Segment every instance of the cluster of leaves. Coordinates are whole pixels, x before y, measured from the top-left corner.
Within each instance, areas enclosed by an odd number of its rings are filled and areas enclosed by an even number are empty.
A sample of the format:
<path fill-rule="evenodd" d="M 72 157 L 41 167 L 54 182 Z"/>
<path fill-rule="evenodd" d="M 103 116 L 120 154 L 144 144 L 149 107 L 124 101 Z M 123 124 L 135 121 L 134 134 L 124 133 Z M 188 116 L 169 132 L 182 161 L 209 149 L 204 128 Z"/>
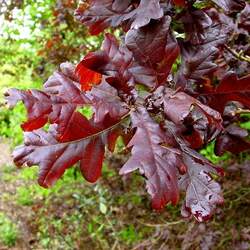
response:
<path fill-rule="evenodd" d="M 238 153 L 249 149 L 248 132 L 238 126 L 242 112 L 248 112 L 250 105 L 250 98 L 249 51 L 247 47 L 250 5 L 242 0 L 235 1 L 229 0 L 196 1 L 174 0 L 127 0 L 81 1 L 74 16 L 87 27 L 92 35 L 97 35 L 110 27 L 119 29 L 123 35 L 120 40 L 110 33 L 106 33 L 101 49 L 87 54 L 79 64 L 63 63 L 58 70 L 45 82 L 43 90 L 27 90 L 10 89 L 5 96 L 10 107 L 14 107 L 18 101 L 22 101 L 27 109 L 28 119 L 22 126 L 25 138 L 24 144 L 16 149 L 13 154 L 16 165 L 39 165 L 39 184 L 44 187 L 49 187 L 62 176 L 66 169 L 79 162 L 81 172 L 85 179 L 94 183 L 100 176 L 106 148 L 113 153 L 118 136 L 122 138 L 130 157 L 120 171 L 123 175 L 138 170 L 145 177 L 147 190 L 152 199 L 153 209 L 161 209 L 168 203 L 176 204 L 179 200 L 181 190 L 187 193 L 182 206 L 182 215 L 188 217 L 192 214 L 199 222 L 210 218 L 216 206 L 223 202 L 220 185 L 215 181 L 215 177 L 223 174 L 223 170 L 209 161 L 197 152 L 210 142 L 215 140 L 215 154 L 220 155 L 225 152 Z M 93 109 L 93 115 L 89 120 L 79 112 L 79 108 L 89 104 Z M 41 128 L 50 123 L 48 130 Z M 245 51 L 238 52 L 234 49 Z"/>

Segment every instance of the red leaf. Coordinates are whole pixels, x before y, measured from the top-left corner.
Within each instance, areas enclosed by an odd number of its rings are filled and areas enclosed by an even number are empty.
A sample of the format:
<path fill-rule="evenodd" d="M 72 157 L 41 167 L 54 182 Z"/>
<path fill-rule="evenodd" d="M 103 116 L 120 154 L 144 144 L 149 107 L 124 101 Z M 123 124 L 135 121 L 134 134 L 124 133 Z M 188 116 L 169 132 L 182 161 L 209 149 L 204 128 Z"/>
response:
<path fill-rule="evenodd" d="M 106 34 L 105 39 L 102 45 L 102 50 L 89 54 L 81 63 L 83 66 L 94 71 L 107 76 L 106 81 L 108 82 L 118 89 L 123 89 L 125 92 L 130 90 L 128 83 L 132 76 L 128 69 L 133 61 L 132 54 L 125 46 L 120 46 L 116 38 L 110 34 Z"/>
<path fill-rule="evenodd" d="M 17 166 L 26 165 L 30 166 L 39 165 L 40 168 L 38 181 L 41 186 L 46 187 L 52 186 L 55 182 L 58 179 L 62 176 L 66 169 L 70 167 L 79 161 L 81 161 L 81 170 L 84 177 L 89 181 L 94 182 L 100 177 L 104 151 L 104 146 L 108 141 L 108 134 L 119 125 L 119 122 L 108 127 L 99 127 L 93 124 L 80 114 L 78 112 L 73 114 L 69 125 L 65 135 L 64 135 L 59 142 L 55 137 L 56 133 L 53 126 L 48 133 L 40 129 L 32 132 L 25 132 L 25 144 L 15 149 L 13 153 L 14 161 Z M 77 132 L 73 129 L 77 129 Z"/>
<path fill-rule="evenodd" d="M 89 99 L 82 93 L 78 87 L 78 83 L 72 80 L 73 75 L 70 74 L 69 77 L 64 74 L 66 72 L 70 73 L 70 69 L 67 65 L 63 64 L 62 67 L 62 72 L 56 72 L 45 82 L 44 87 L 44 92 L 36 90 L 25 91 L 13 89 L 8 90 L 6 94 L 6 98 L 8 103 L 10 107 L 14 107 L 18 101 L 22 101 L 24 103 L 27 110 L 28 117 L 28 121 L 23 124 L 22 127 L 24 131 L 31 131 L 40 128 L 48 122 L 51 124 L 55 123 L 59 125 L 57 129 L 59 138 L 64 132 L 73 114 L 77 107 L 83 106 L 84 104 L 89 103 Z"/>
<path fill-rule="evenodd" d="M 229 72 L 221 81 L 218 87 L 213 91 L 209 93 L 207 93 L 201 94 L 201 98 L 205 98 L 207 103 L 213 108 L 221 112 L 222 113 L 226 104 L 231 101 L 237 101 L 241 103 L 247 107 L 248 108 L 250 108 L 250 74 L 246 76 L 238 79 L 236 74 L 232 72 Z"/>
<path fill-rule="evenodd" d="M 90 182 L 96 182 L 99 177 L 101 176 L 101 172 L 103 160 L 104 159 L 105 147 L 101 139 L 99 138 L 95 138 L 89 143 L 84 152 L 83 155 L 81 162 L 80 169 L 85 179 Z"/>
<path fill-rule="evenodd" d="M 77 66 L 75 71 L 79 78 L 79 81 L 81 85 L 82 90 L 86 91 L 91 90 L 92 86 L 100 84 L 102 76 L 98 73 L 91 70 L 85 67 L 81 61 Z M 85 56 L 84 60 L 90 56 L 90 54 L 89 54 Z"/>
<path fill-rule="evenodd" d="M 48 119 L 48 113 L 49 115 L 52 111 L 52 106 L 50 98 L 47 94 L 41 91 L 35 90 L 22 91 L 17 89 L 10 89 L 5 93 L 5 97 L 10 108 L 12 108 L 16 105 L 18 101 L 22 101 L 26 107 L 28 116 L 28 120 L 24 123 L 21 126 L 24 131 L 31 131 L 35 129 L 37 129 L 43 126 L 47 123 Z"/>
<path fill-rule="evenodd" d="M 186 5 L 186 0 L 173 0 L 174 4 L 181 7 L 185 7 Z"/>

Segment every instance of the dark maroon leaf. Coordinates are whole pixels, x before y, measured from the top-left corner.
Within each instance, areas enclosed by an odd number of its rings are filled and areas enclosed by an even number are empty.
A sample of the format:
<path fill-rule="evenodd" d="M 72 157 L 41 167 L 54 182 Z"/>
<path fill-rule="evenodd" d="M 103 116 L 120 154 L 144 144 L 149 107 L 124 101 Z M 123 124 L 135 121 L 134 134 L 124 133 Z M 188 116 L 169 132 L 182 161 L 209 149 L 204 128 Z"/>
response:
<path fill-rule="evenodd" d="M 80 114 L 77 112 L 73 114 L 65 132 L 60 141 L 53 135 L 57 132 L 53 131 L 46 132 L 40 129 L 32 132 L 25 132 L 25 141 L 23 146 L 16 148 L 13 154 L 15 163 L 17 166 L 28 165 L 28 166 L 39 165 L 39 176 L 38 181 L 41 186 L 46 187 L 52 186 L 55 182 L 58 179 L 62 176 L 66 169 L 70 167 L 79 161 L 80 161 L 81 169 L 83 175 L 89 182 L 95 182 L 99 177 L 101 173 L 102 162 L 104 154 L 104 147 L 107 142 L 108 136 L 111 130 L 115 128 L 118 124 L 114 124 L 109 127 L 99 127 L 93 124 Z"/>
<path fill-rule="evenodd" d="M 119 26 L 131 11 L 133 7 L 130 0 L 114 0 L 116 1 L 110 0 L 93 0 L 88 3 L 83 3 L 79 5 L 77 11 L 76 9 L 75 15 L 76 19 L 88 26 L 91 34 L 96 35 L 103 31 L 106 28 L 110 26 L 115 27 Z"/>
<path fill-rule="evenodd" d="M 159 92 L 163 91 L 163 97 L 162 101 L 164 106 L 164 111 L 168 118 L 172 121 L 177 125 L 183 125 L 187 127 L 189 131 L 189 135 L 186 135 L 186 139 L 190 142 L 193 148 L 197 148 L 201 147 L 205 143 L 207 143 L 215 138 L 221 132 L 222 128 L 222 119 L 220 113 L 199 102 L 198 100 L 190 96 L 183 92 L 175 92 L 168 88 L 163 89 L 162 87 L 158 89 L 158 93 Z M 193 128 L 190 130 L 190 126 Z"/>
<path fill-rule="evenodd" d="M 150 67 L 146 65 L 141 65 L 134 60 L 132 52 L 124 45 L 120 45 L 115 37 L 107 33 L 102 46 L 102 50 L 97 52 L 91 53 L 81 61 L 81 64 L 90 69 L 94 71 L 102 74 L 108 76 L 105 80 L 117 89 L 121 90 L 126 93 L 131 93 L 131 91 L 134 87 L 134 83 L 144 84 L 152 89 L 157 83 L 157 73 L 154 68 L 150 64 Z M 164 59 L 167 59 L 165 65 L 171 64 L 175 58 L 170 52 Z M 168 51 L 174 48 L 173 40 L 170 46 L 171 47 L 167 47 Z M 178 53 L 178 49 L 175 49 L 171 52 Z M 169 73 L 170 67 L 169 67 L 166 72 L 163 73 Z M 161 71 L 159 75 L 161 77 Z"/>
<path fill-rule="evenodd" d="M 192 45 L 193 44 L 202 44 L 206 38 L 206 32 L 208 28 L 212 25 L 212 20 L 207 13 L 202 10 L 194 10 L 192 11 L 188 10 L 190 11 L 185 11 L 185 12 L 181 18 L 181 22 L 182 21 L 184 25 L 185 31 L 187 35 L 186 39 L 190 41 Z"/>
<path fill-rule="evenodd" d="M 246 5 L 243 11 L 239 14 L 237 22 L 238 23 L 238 27 L 244 29 L 249 32 L 250 32 L 250 4 L 248 3 L 246 3 Z"/>
<path fill-rule="evenodd" d="M 248 108 L 250 108 L 250 75 L 248 75 L 239 79 L 236 74 L 232 72 L 228 72 L 228 73 L 221 81 L 219 85 L 215 90 L 210 92 L 211 93 L 205 93 L 201 95 L 201 98 L 206 98 L 206 103 L 207 103 L 213 108 L 221 112 L 222 113 L 226 104 L 231 101 L 237 101 L 241 103 L 247 107 Z"/>
<path fill-rule="evenodd" d="M 177 185 L 178 174 L 178 170 L 181 166 L 180 153 L 177 149 L 171 146 L 172 141 L 168 141 L 164 133 L 156 122 L 155 123 L 144 108 L 139 108 L 138 110 L 132 113 L 132 124 L 136 129 L 136 133 L 128 145 L 128 147 L 132 147 L 132 156 L 125 164 L 120 171 L 120 174 L 126 174 L 138 169 L 146 178 L 146 185 L 148 193 L 152 196 L 152 207 L 156 209 L 161 209 L 169 202 L 176 204 L 179 198 L 179 193 Z"/>
<path fill-rule="evenodd" d="M 110 115 L 109 116 L 112 120 L 116 120 L 121 118 L 124 114 L 128 112 L 129 108 L 128 107 L 125 103 L 121 101 L 120 97 L 119 97 L 116 89 L 111 86 L 103 79 L 102 83 L 98 86 L 92 88 L 91 92 L 87 93 L 87 95 L 91 101 L 93 107 L 95 112 L 94 116 L 94 120 L 97 124 L 103 121 L 106 115 Z"/>
<path fill-rule="evenodd" d="M 217 48 L 225 44 L 230 41 L 231 36 L 235 30 L 236 26 L 233 21 L 233 20 L 223 13 L 218 12 L 216 9 L 212 8 L 205 11 L 212 21 L 212 24 L 206 28 L 202 45 L 210 47 L 213 46 Z"/>
<path fill-rule="evenodd" d="M 212 0 L 213 2 L 224 10 L 228 13 L 237 12 L 242 11 L 240 10 L 244 9 L 245 5 L 246 4 L 244 0 Z"/>
<path fill-rule="evenodd" d="M 84 93 L 81 92 L 77 85 L 78 83 L 74 81 L 62 73 L 58 71 L 53 74 L 47 81 L 44 85 L 44 91 L 33 90 L 25 91 L 14 89 L 10 89 L 6 94 L 6 98 L 8 103 L 10 107 L 14 107 L 18 101 L 22 101 L 24 103 L 27 110 L 28 117 L 28 121 L 23 124 L 22 127 L 24 131 L 31 131 L 42 127 L 48 122 L 52 124 L 54 123 L 58 124 L 58 136 L 60 137 L 64 132 L 66 128 L 68 123 L 77 107 L 83 106 L 84 104 L 89 103 L 89 100 Z M 65 72 L 65 66 L 64 69 Z"/>
<path fill-rule="evenodd" d="M 226 151 L 236 154 L 250 149 L 250 142 L 247 140 L 249 135 L 247 130 L 243 129 L 236 125 L 232 124 L 230 124 L 221 135 L 217 137 L 215 145 L 215 154 L 219 156 L 223 155 Z"/>
<path fill-rule="evenodd" d="M 159 0 L 141 0 L 138 6 L 130 0 L 123 0 L 125 1 L 117 0 L 108 0 L 102 1 L 98 0 L 94 0 L 89 3 L 91 4 L 86 3 L 80 4 L 78 8 L 75 13 L 76 19 L 89 27 L 91 35 L 96 35 L 103 31 L 106 28 L 110 26 L 115 27 L 119 26 L 125 22 L 131 23 L 131 28 L 139 28 L 144 26 L 148 24 L 151 19 L 157 20 L 163 17 L 163 10 L 160 5 Z"/>
<path fill-rule="evenodd" d="M 138 29 L 132 29 L 127 32 L 125 39 L 125 43 L 129 50 L 132 52 L 135 59 L 139 64 L 148 66 L 150 64 L 153 69 L 153 65 L 162 61 L 165 55 L 165 48 L 167 44 L 167 38 L 169 34 L 169 30 L 171 21 L 171 18 L 168 16 L 163 18 L 164 19 L 157 23 L 153 23 L 145 27 Z"/>
<path fill-rule="evenodd" d="M 134 66 L 130 71 L 133 75 L 137 83 L 141 83 L 147 86 L 155 87 L 161 83 L 165 83 L 167 77 L 171 69 L 174 62 L 179 54 L 179 49 L 178 45 L 176 41 L 169 31 L 171 19 L 170 17 L 164 17 L 161 21 L 156 23 L 152 23 L 148 26 L 137 29 L 133 29 L 128 32 L 125 38 L 125 43 L 128 48 L 133 54 L 136 63 L 133 65 L 138 65 L 143 66 L 144 70 L 142 74 L 138 66 Z M 148 77 L 144 80 L 140 75 Z"/>
<path fill-rule="evenodd" d="M 197 152 L 190 148 L 186 141 L 182 138 L 181 133 L 181 129 L 178 128 L 180 127 L 175 125 L 171 122 L 167 121 L 165 123 L 165 127 L 170 134 L 172 134 L 182 153 L 183 164 L 186 168 L 185 172 L 179 176 L 179 189 L 186 192 L 186 197 L 182 209 L 182 215 L 188 218 L 191 214 L 200 222 L 205 221 L 211 217 L 216 206 L 217 205 L 223 203 L 223 199 L 221 193 L 220 185 L 212 179 L 212 174 L 217 175 L 224 175 L 223 170 L 213 165 L 205 158 Z"/>
<path fill-rule="evenodd" d="M 160 5 L 160 0 L 140 0 L 140 3 L 137 9 L 133 10 L 126 18 L 126 19 L 131 18 L 135 20 L 132 23 L 131 28 L 133 28 L 137 29 L 146 25 L 150 22 L 151 19 L 157 20 L 163 17 L 163 10 Z"/>
<path fill-rule="evenodd" d="M 182 63 L 177 75 L 176 80 L 177 86 L 187 90 L 192 93 L 196 87 L 204 82 L 204 78 L 209 74 L 216 70 L 217 66 L 213 61 L 217 57 L 218 53 L 218 49 L 212 46 L 212 47 L 207 46 L 203 47 L 199 46 L 193 46 L 188 43 L 182 43 L 181 49 Z"/>
<path fill-rule="evenodd" d="M 158 80 L 157 78 L 159 84 L 165 84 L 168 76 L 172 69 L 172 67 L 180 53 L 180 49 L 175 37 L 171 34 L 170 33 L 167 39 L 167 43 L 165 49 L 165 55 L 164 59 L 157 65 Z"/>
<path fill-rule="evenodd" d="M 217 174 L 214 168 L 204 162 L 203 164 L 196 161 L 189 156 L 184 154 L 184 161 L 187 167 L 187 173 L 181 176 L 179 181 L 179 185 L 180 189 L 186 191 L 186 198 L 182 210 L 182 215 L 187 217 L 191 214 L 200 222 L 207 220 L 210 218 L 217 204 L 223 204 L 223 199 L 221 195 L 221 189 L 219 184 L 212 179 L 211 173 Z"/>

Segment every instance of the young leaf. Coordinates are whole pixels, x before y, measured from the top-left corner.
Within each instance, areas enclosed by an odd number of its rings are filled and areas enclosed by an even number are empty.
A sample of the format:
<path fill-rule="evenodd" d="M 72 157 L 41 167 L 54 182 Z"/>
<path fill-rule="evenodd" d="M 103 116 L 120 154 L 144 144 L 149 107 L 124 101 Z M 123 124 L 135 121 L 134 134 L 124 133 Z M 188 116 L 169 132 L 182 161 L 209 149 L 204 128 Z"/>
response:
<path fill-rule="evenodd" d="M 75 70 L 75 74 L 79 77 L 79 82 L 81 85 L 81 89 L 85 91 L 91 90 L 92 86 L 100 84 L 102 78 L 101 74 L 98 73 L 91 70 L 87 68 L 80 62 L 77 66 Z M 86 58 L 89 56 L 87 55 L 84 57 Z"/>
<path fill-rule="evenodd" d="M 120 46 L 117 40 L 114 36 L 110 34 L 106 34 L 105 39 L 102 45 L 102 51 L 93 52 L 89 54 L 82 60 L 80 64 L 87 68 L 91 70 L 107 76 L 106 81 L 111 84 L 118 89 L 123 89 L 125 92 L 129 90 L 128 82 L 132 82 L 131 81 L 132 76 L 128 69 L 131 65 L 133 59 L 132 54 L 125 46 Z"/>
<path fill-rule="evenodd" d="M 215 138 L 221 132 L 222 128 L 222 119 L 220 113 L 214 110 L 203 104 L 196 99 L 190 96 L 183 92 L 174 92 L 172 89 L 160 87 L 156 92 L 156 94 L 162 91 L 163 96 L 162 102 L 164 106 L 164 111 L 168 118 L 172 121 L 177 125 L 183 125 L 187 127 L 189 131 L 189 136 L 186 136 L 186 138 L 191 144 L 193 148 L 197 148 L 201 147 L 205 143 L 207 143 Z M 193 129 L 190 132 L 190 127 Z"/>

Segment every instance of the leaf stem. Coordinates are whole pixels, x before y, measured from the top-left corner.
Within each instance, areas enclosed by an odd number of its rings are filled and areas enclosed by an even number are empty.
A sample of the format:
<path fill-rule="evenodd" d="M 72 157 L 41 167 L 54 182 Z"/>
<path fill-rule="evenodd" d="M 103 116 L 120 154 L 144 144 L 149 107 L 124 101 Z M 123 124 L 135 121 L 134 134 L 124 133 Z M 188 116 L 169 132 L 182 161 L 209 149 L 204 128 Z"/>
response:
<path fill-rule="evenodd" d="M 139 223 L 145 226 L 150 227 L 166 227 L 179 224 L 186 222 L 183 220 L 175 221 L 171 222 L 167 222 L 163 224 L 152 224 L 143 222 L 139 220 L 137 220 Z"/>
<path fill-rule="evenodd" d="M 243 51 L 242 50 L 239 52 L 236 51 L 229 47 L 230 46 L 224 45 L 224 48 L 229 52 L 235 57 L 239 60 L 241 61 L 245 61 L 249 63 L 250 63 L 250 57 L 248 55 L 244 55 Z"/>

